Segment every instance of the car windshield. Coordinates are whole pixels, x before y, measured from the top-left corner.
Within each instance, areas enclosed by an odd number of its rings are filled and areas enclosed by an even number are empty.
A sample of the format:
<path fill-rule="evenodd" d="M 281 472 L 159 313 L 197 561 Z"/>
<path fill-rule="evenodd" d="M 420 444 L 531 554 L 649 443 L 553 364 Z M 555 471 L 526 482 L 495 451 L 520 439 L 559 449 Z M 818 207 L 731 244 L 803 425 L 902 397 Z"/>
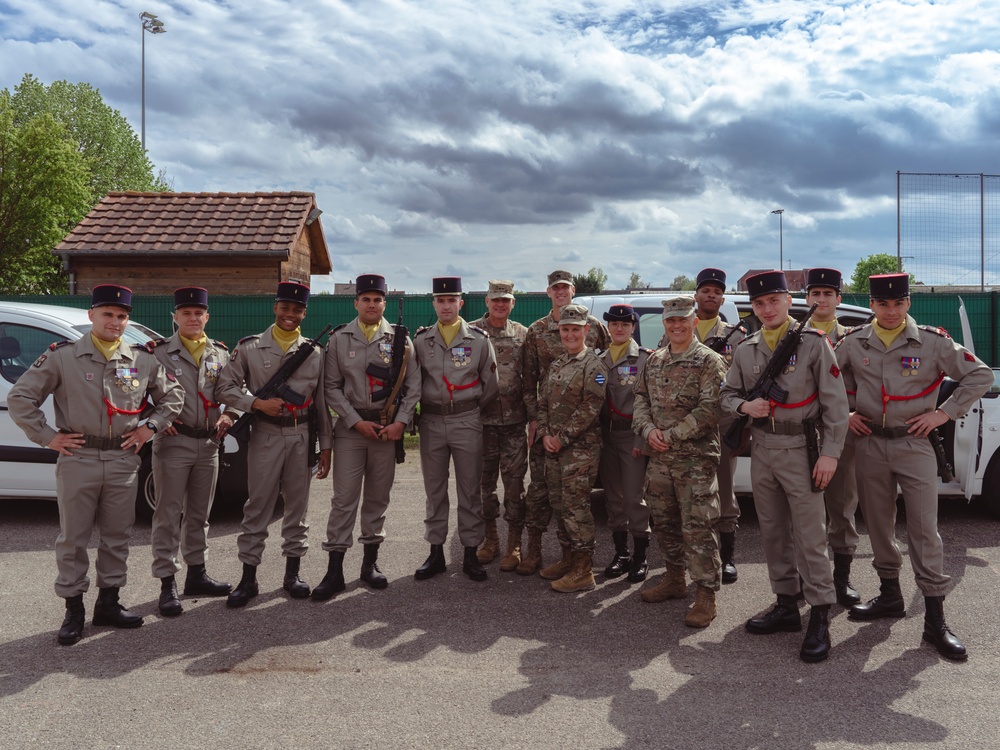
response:
<path fill-rule="evenodd" d="M 129 322 L 125 329 L 123 336 L 123 340 L 128 343 L 141 345 L 155 339 L 162 338 L 159 334 L 140 324 L 133 322 Z M 91 326 L 88 324 L 82 324 L 73 327 L 83 335 L 91 331 Z"/>

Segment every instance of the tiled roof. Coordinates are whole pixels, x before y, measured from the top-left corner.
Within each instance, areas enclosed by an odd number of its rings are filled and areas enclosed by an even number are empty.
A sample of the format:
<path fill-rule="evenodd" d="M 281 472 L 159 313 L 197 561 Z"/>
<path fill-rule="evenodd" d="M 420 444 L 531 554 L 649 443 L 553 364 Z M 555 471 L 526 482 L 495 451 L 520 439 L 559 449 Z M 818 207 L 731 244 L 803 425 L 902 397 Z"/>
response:
<path fill-rule="evenodd" d="M 53 252 L 75 256 L 116 255 L 127 254 L 241 256 L 271 257 L 285 261 L 302 231 L 310 211 L 316 207 L 315 194 L 306 192 L 230 193 L 112 192 L 105 196 Z M 318 219 L 308 227 L 314 265 L 326 265 L 329 272 L 329 254 Z"/>

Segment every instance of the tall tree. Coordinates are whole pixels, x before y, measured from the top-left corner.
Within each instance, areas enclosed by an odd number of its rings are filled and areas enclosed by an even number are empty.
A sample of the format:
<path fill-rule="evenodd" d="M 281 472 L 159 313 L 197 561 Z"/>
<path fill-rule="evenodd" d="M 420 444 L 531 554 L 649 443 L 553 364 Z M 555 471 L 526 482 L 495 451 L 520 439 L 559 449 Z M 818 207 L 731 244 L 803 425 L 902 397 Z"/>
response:
<path fill-rule="evenodd" d="M 860 259 L 855 268 L 851 282 L 851 294 L 868 294 L 870 289 L 869 282 L 869 276 L 883 274 L 898 273 L 897 257 L 886 253 L 876 253 Z M 910 283 L 914 284 L 917 279 L 910 273 Z"/>
<path fill-rule="evenodd" d="M 651 284 L 643 281 L 640 274 L 632 271 L 626 289 L 650 289 Z"/>
<path fill-rule="evenodd" d="M 675 291 L 693 291 L 696 287 L 696 280 L 686 276 L 687 275 L 677 275 L 669 287 L 670 290 Z"/>
<path fill-rule="evenodd" d="M 0 90 L 0 288 L 9 293 L 49 293 L 65 291 L 66 283 L 59 259 L 50 252 L 107 192 L 119 190 L 157 191 L 170 189 L 161 178 L 156 177 L 139 141 L 124 116 L 104 103 L 98 91 L 87 84 L 58 81 L 47 87 L 29 73 L 13 91 Z"/>
<path fill-rule="evenodd" d="M 588 294 L 597 294 L 603 291 L 608 278 L 607 274 L 601 269 L 593 266 L 585 275 L 574 275 L 573 280 L 575 288 L 577 294 L 583 295 Z"/>

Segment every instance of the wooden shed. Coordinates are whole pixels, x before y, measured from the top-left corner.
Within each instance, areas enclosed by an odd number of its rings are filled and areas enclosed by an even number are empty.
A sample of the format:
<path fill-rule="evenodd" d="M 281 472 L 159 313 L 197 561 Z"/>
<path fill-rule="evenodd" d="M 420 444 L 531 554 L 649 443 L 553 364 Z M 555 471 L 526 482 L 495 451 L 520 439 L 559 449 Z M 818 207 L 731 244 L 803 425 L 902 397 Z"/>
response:
<path fill-rule="evenodd" d="M 278 282 L 292 280 L 308 284 L 311 275 L 329 274 L 332 267 L 313 192 L 204 193 L 112 192 L 103 198 L 53 252 L 62 258 L 70 279 L 70 294 L 88 294 L 94 286 L 104 283 L 122 284 L 141 294 L 169 294 L 183 285 L 205 286 L 213 294 L 272 294 Z"/>

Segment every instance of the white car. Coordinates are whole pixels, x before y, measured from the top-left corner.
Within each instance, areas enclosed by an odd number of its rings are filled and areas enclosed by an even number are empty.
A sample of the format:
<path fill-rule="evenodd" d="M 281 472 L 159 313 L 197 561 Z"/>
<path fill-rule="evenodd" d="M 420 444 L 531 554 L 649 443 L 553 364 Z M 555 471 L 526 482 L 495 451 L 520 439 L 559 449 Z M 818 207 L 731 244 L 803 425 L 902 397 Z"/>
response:
<path fill-rule="evenodd" d="M 939 495 L 970 498 L 980 495 L 992 514 L 1000 517 L 1000 367 L 994 371 L 995 385 L 962 419 L 947 422 L 940 430 L 948 460 L 953 469 L 954 477 L 950 482 L 939 481 Z M 629 304 L 640 314 L 640 323 L 635 336 L 638 343 L 653 349 L 663 334 L 662 319 L 662 300 L 691 292 L 657 292 L 644 294 L 583 296 L 575 298 L 573 302 L 586 306 L 598 320 L 614 304 Z M 741 320 L 751 331 L 760 328 L 759 323 L 752 314 L 748 294 L 727 294 L 719 315 L 727 322 Z M 861 325 L 872 314 L 868 308 L 843 304 L 838 306 L 838 321 L 847 326 Z M 738 460 L 734 484 L 735 493 L 742 495 L 751 495 L 749 456 L 741 456 Z M 809 309 L 804 299 L 794 299 L 791 314 L 800 320 Z M 946 399 L 957 385 L 946 378 L 939 396 L 939 403 Z M 972 337 L 963 310 L 963 341 L 972 342 Z"/>
<path fill-rule="evenodd" d="M 0 498 L 42 498 L 54 500 L 56 496 L 55 467 L 58 453 L 31 443 L 10 417 L 7 406 L 7 397 L 12 385 L 53 342 L 64 340 L 75 341 L 92 330 L 86 310 L 71 307 L 0 302 Z M 245 452 L 234 438 L 227 436 L 217 489 L 217 498 L 221 494 L 241 500 L 246 498 L 246 477 Z M 150 518 L 155 503 L 152 480 L 150 450 L 149 446 L 144 449 L 137 497 L 137 511 L 141 517 Z M 130 321 L 122 337 L 127 343 L 142 344 L 160 337 L 157 333 L 137 323 Z M 55 422 L 51 398 L 46 400 L 42 407 L 50 424 Z"/>

